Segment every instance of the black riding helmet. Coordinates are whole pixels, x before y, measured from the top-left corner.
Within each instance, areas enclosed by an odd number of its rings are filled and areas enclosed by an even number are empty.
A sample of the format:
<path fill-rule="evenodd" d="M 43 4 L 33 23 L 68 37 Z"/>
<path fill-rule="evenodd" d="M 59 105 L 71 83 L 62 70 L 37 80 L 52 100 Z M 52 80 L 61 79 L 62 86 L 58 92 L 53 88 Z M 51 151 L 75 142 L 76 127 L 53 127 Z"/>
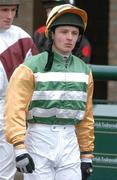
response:
<path fill-rule="evenodd" d="M 87 23 L 87 15 L 86 11 L 85 11 L 70 4 L 63 4 L 65 5 L 60 5 L 53 8 L 50 13 L 46 22 L 46 31 L 45 33 L 47 37 L 51 35 L 51 32 L 55 30 L 56 27 L 64 25 L 68 25 L 78 27 L 80 31 L 81 36 L 82 35 L 86 29 Z M 45 71 L 47 71 L 51 69 L 53 62 L 53 54 L 51 50 L 52 50 L 52 42 L 51 45 L 49 48 L 50 50 L 49 49 L 48 61 L 45 67 Z"/>

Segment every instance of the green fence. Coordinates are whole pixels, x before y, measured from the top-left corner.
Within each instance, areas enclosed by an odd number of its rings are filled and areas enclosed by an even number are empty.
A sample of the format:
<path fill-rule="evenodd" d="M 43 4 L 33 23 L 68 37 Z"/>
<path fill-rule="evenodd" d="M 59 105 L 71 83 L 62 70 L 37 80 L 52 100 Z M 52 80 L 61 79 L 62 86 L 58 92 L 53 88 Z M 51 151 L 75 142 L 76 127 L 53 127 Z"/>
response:
<path fill-rule="evenodd" d="M 95 156 L 93 161 L 94 171 L 92 175 L 89 179 L 90 180 L 117 180 L 117 104 L 116 102 L 100 101 L 97 100 L 94 104 L 93 110 L 94 114 L 95 124 L 95 147 L 94 156 Z M 92 70 L 94 78 L 94 80 L 103 80 L 110 81 L 108 80 L 116 81 L 117 79 L 117 67 L 115 66 L 107 66 L 95 65 L 91 65 Z"/>
<path fill-rule="evenodd" d="M 104 80 L 109 81 L 107 80 L 117 81 L 117 66 L 111 66 L 107 65 L 109 66 L 101 65 L 88 65 L 91 67 L 93 74 L 94 80 L 102 80 L 100 81 Z"/>

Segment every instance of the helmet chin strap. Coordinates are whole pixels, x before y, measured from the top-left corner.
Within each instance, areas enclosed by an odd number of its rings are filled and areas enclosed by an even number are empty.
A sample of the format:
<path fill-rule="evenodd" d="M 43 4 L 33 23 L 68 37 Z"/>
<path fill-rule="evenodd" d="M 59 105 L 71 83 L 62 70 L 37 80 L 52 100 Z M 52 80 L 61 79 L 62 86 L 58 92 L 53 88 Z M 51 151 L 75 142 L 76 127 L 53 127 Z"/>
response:
<path fill-rule="evenodd" d="M 45 71 L 46 72 L 50 70 L 51 70 L 53 62 L 54 54 L 52 51 L 53 40 L 52 37 L 51 30 L 48 35 L 48 47 L 46 51 L 48 52 L 48 56 L 47 63 L 44 69 Z"/>
<path fill-rule="evenodd" d="M 47 63 L 44 70 L 45 70 L 46 73 L 48 71 L 51 70 L 53 62 L 54 55 L 52 51 L 50 52 L 49 50 L 48 54 L 48 58 Z"/>

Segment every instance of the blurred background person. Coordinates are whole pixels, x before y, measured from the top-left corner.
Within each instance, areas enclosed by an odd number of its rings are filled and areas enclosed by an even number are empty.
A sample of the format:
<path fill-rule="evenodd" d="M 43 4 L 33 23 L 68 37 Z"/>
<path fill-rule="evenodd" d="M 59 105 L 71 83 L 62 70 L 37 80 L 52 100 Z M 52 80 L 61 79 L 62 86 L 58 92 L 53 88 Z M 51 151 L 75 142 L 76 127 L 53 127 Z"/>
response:
<path fill-rule="evenodd" d="M 0 0 L 0 180 L 13 180 L 16 170 L 15 158 L 14 154 L 13 147 L 12 145 L 6 142 L 3 132 L 3 114 L 4 100 L 8 83 L 11 76 L 16 67 L 23 62 L 25 58 L 37 53 L 37 50 L 35 45 L 32 39 L 29 34 L 19 27 L 14 25 L 12 25 L 14 18 L 18 16 L 18 11 L 20 3 L 20 0 Z"/>

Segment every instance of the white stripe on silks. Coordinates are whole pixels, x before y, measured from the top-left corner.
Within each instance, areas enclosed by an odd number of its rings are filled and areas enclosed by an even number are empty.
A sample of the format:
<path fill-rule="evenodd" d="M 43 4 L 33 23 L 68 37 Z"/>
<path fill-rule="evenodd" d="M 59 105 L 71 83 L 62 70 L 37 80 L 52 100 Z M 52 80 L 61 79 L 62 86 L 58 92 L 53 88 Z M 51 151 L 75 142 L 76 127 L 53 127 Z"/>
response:
<path fill-rule="evenodd" d="M 75 101 L 77 100 L 86 102 L 87 94 L 88 93 L 77 91 L 34 91 L 32 98 L 32 100 L 75 100 Z"/>
<path fill-rule="evenodd" d="M 60 118 L 67 118 L 65 119 L 69 118 L 76 119 L 76 118 L 80 120 L 83 119 L 84 115 L 85 112 L 80 110 L 63 109 L 54 108 L 48 109 L 37 108 L 33 108 L 33 109 L 29 111 L 28 115 L 28 119 L 32 119 L 34 117 L 32 116 L 39 117 L 50 117 L 54 116 Z"/>
<path fill-rule="evenodd" d="M 39 73 L 35 73 L 35 77 L 37 82 L 52 82 L 50 81 L 55 82 L 53 81 L 57 82 L 55 81 L 60 82 L 84 82 L 88 84 L 88 75 L 87 75 L 83 73 L 72 73 L 68 72 L 70 73 L 64 72 L 51 72 L 43 73 L 37 72 Z"/>

